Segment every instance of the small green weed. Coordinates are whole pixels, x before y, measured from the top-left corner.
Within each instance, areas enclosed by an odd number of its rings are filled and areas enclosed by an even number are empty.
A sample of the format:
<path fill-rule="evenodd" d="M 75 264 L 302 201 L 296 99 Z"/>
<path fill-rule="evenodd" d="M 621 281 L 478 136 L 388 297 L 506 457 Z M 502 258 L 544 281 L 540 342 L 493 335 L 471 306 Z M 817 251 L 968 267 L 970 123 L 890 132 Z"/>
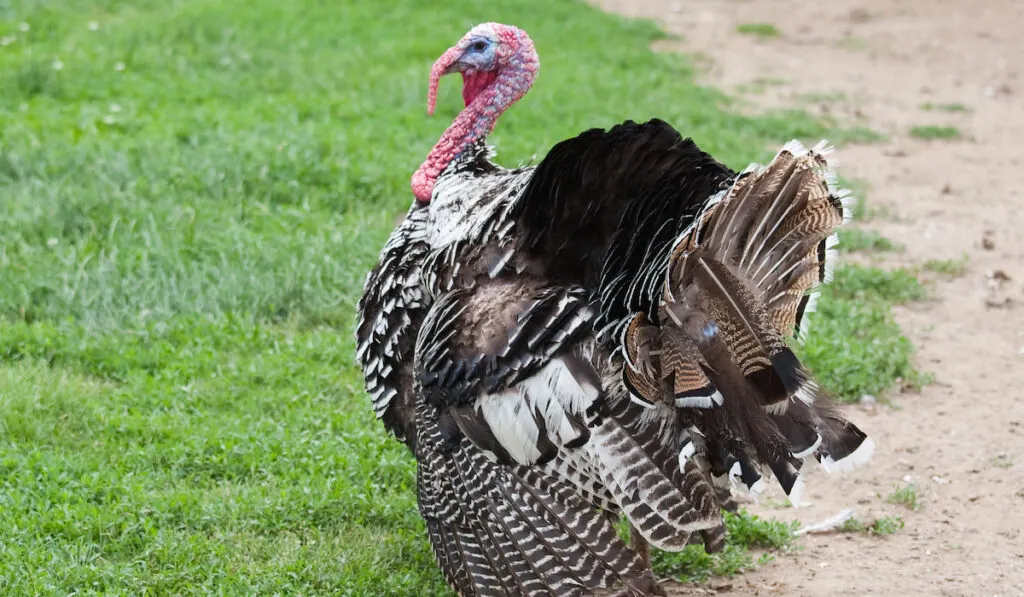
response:
<path fill-rule="evenodd" d="M 830 103 L 840 101 L 846 99 L 846 93 L 837 91 L 835 92 L 817 92 L 800 94 L 798 97 L 799 100 L 807 103 Z"/>
<path fill-rule="evenodd" d="M 748 83 L 737 86 L 736 91 L 742 94 L 759 94 L 771 87 L 777 87 L 785 85 L 787 83 L 784 79 L 776 78 L 761 77 L 753 80 Z"/>
<path fill-rule="evenodd" d="M 955 113 L 956 112 L 966 112 L 970 110 L 963 103 L 933 103 L 929 102 L 921 105 L 921 109 L 928 111 L 938 111 Z"/>
<path fill-rule="evenodd" d="M 857 227 L 845 227 L 839 231 L 840 245 L 841 251 L 866 252 L 900 252 L 904 250 L 903 245 L 890 240 L 875 231 Z"/>
<path fill-rule="evenodd" d="M 917 511 L 921 508 L 918 497 L 918 489 L 916 483 L 910 483 L 902 488 L 898 488 L 891 493 L 886 499 L 887 503 L 902 505 L 913 511 Z"/>
<path fill-rule="evenodd" d="M 851 518 L 843 523 L 838 530 L 842 532 L 859 533 L 870 534 L 880 536 L 884 536 L 893 534 L 904 528 L 905 524 L 903 518 L 896 516 L 894 517 L 886 516 L 877 519 L 868 524 L 856 518 Z"/>
<path fill-rule="evenodd" d="M 862 51 L 868 48 L 868 42 L 864 38 L 850 35 L 846 35 L 835 42 L 835 46 L 841 49 L 852 51 Z"/>
<path fill-rule="evenodd" d="M 949 126 L 927 125 L 919 125 L 911 128 L 909 132 L 911 136 L 919 139 L 930 140 L 952 140 L 962 138 L 962 133 L 958 128 Z"/>
<path fill-rule="evenodd" d="M 941 274 L 952 278 L 956 278 L 965 274 L 969 260 L 969 256 L 965 253 L 958 259 L 934 260 L 927 260 L 919 266 L 919 270 Z"/>
<path fill-rule="evenodd" d="M 738 25 L 736 29 L 738 33 L 757 37 L 763 39 L 781 37 L 781 31 L 775 25 L 768 23 L 743 23 Z"/>
<path fill-rule="evenodd" d="M 875 520 L 870 527 L 871 533 L 878 535 L 892 535 L 905 527 L 905 523 L 902 517 L 895 516 L 897 517 L 883 517 Z"/>
<path fill-rule="evenodd" d="M 728 532 L 726 547 L 722 552 L 715 554 L 706 554 L 702 546 L 696 545 L 674 553 L 657 551 L 652 554 L 652 567 L 657 575 L 670 576 L 683 582 L 703 581 L 710 575 L 731 576 L 765 562 L 771 556 L 766 553 L 756 559 L 749 554 L 749 549 L 784 550 L 789 548 L 794 538 L 793 533 L 799 524 L 762 519 L 742 510 L 737 516 L 726 512 L 725 517 Z"/>
<path fill-rule="evenodd" d="M 993 465 L 998 468 L 1007 469 L 1012 468 L 1014 464 L 1013 460 L 1009 454 L 1004 453 L 996 456 L 993 460 Z"/>
<path fill-rule="evenodd" d="M 856 144 L 870 144 L 884 142 L 888 137 L 884 134 L 863 126 L 856 126 L 840 128 L 837 122 L 830 120 L 826 120 L 834 126 L 834 130 L 830 136 L 830 140 L 839 145 Z"/>

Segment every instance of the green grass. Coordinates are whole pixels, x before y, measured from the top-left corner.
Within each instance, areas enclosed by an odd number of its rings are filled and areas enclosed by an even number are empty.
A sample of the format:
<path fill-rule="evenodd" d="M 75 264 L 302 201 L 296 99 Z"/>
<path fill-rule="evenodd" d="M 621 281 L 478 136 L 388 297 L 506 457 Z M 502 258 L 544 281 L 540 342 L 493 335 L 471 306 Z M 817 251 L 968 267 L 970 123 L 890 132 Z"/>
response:
<path fill-rule="evenodd" d="M 890 305 L 924 299 L 926 290 L 911 271 L 904 269 L 889 271 L 871 267 L 843 266 L 837 269 L 834 283 L 824 289 L 815 315 L 812 319 L 808 341 L 797 350 L 822 384 L 844 401 L 855 402 L 864 394 L 878 395 L 898 382 L 903 388 L 914 389 L 928 382 L 929 377 L 915 368 L 911 360 L 914 348 L 891 318 Z"/>
<path fill-rule="evenodd" d="M 848 178 L 840 173 L 838 182 L 840 187 L 849 190 L 854 200 L 852 212 L 853 219 L 859 221 L 869 221 L 866 197 L 868 188 L 867 181 L 862 178 Z"/>
<path fill-rule="evenodd" d="M 353 357 L 352 326 L 360 285 L 397 216 L 409 203 L 408 177 L 459 107 L 457 82 L 443 83 L 438 118 L 425 118 L 426 78 L 431 62 L 473 22 L 503 20 L 524 26 L 536 40 L 544 64 L 535 91 L 506 115 L 493 138 L 504 164 L 515 165 L 586 128 L 659 116 L 735 167 L 767 158 L 790 137 L 814 142 L 827 131 L 806 114 L 790 112 L 749 118 L 728 111 L 729 98 L 694 83 L 688 60 L 647 49 L 661 34 L 647 22 L 625 22 L 573 2 L 457 0 L 429 6 L 413 0 L 317 2 L 19 0 L 0 5 L 0 66 L 0 453 L 0 593 L 5 595 L 284 594 L 419 596 L 447 594 L 427 545 L 413 496 L 415 468 L 405 448 L 387 437 L 372 416 Z M 888 315 L 887 304 L 913 293 L 901 278 L 848 267 L 823 299 L 808 350 L 813 369 L 844 395 L 886 387 L 909 372 L 910 347 Z M 735 562 L 747 547 L 771 544 L 772 522 L 732 523 Z M 664 556 L 659 569 L 689 578 L 737 566 Z"/>
<path fill-rule="evenodd" d="M 913 511 L 919 510 L 921 506 L 919 500 L 917 486 L 913 483 L 909 483 L 904 487 L 895 489 L 886 499 L 888 503 L 893 504 L 902 505 Z"/>
<path fill-rule="evenodd" d="M 921 105 L 921 109 L 928 111 L 959 112 L 968 112 L 969 108 L 961 103 L 934 103 L 928 102 Z"/>
<path fill-rule="evenodd" d="M 834 42 L 835 47 L 846 50 L 853 51 L 865 51 L 869 46 L 868 42 L 865 38 L 849 35 L 845 35 Z"/>
<path fill-rule="evenodd" d="M 962 276 L 966 271 L 969 261 L 969 257 L 965 252 L 959 259 L 931 260 L 927 260 L 920 264 L 919 268 L 924 271 L 941 274 L 953 278 Z"/>
<path fill-rule="evenodd" d="M 891 240 L 872 230 L 853 226 L 850 226 L 840 230 L 839 234 L 841 250 L 849 252 L 867 252 L 871 253 L 886 252 L 899 252 L 903 250 L 903 246 Z"/>
<path fill-rule="evenodd" d="M 884 536 L 893 534 L 904 528 L 905 524 L 904 520 L 900 517 L 895 517 L 885 516 L 868 523 L 855 518 L 851 518 L 843 523 L 838 529 L 843 532 L 868 534 L 879 536 Z"/>
<path fill-rule="evenodd" d="M 780 37 L 782 32 L 774 25 L 770 23 L 743 23 L 738 25 L 736 29 L 738 33 L 752 36 L 763 39 L 770 38 Z"/>
<path fill-rule="evenodd" d="M 770 77 L 758 77 L 747 83 L 736 86 L 736 92 L 745 94 L 748 93 L 755 94 L 759 94 L 763 93 L 770 88 L 784 86 L 788 83 L 785 79 Z"/>
<path fill-rule="evenodd" d="M 962 138 L 962 133 L 958 128 L 949 126 L 927 125 L 912 126 L 909 132 L 912 137 L 925 140 L 952 140 Z"/>
<path fill-rule="evenodd" d="M 828 121 L 836 127 L 831 130 L 829 134 L 829 141 L 839 145 L 854 144 L 870 144 L 884 142 L 888 136 L 863 126 L 856 126 L 841 128 L 834 121 Z"/>
<path fill-rule="evenodd" d="M 839 91 L 833 92 L 822 92 L 802 93 L 797 96 L 800 101 L 807 103 L 833 103 L 847 99 L 847 95 L 843 92 Z"/>
<path fill-rule="evenodd" d="M 785 523 L 778 521 L 761 519 L 744 511 L 737 515 L 726 513 L 725 518 L 728 531 L 726 547 L 717 554 L 707 554 L 702 546 L 689 546 L 679 553 L 658 552 L 652 553 L 652 565 L 659 575 L 669 576 L 684 582 L 703 581 L 710 575 L 733 576 L 767 561 L 771 556 L 771 551 L 784 551 L 791 546 L 798 523 Z M 767 550 L 756 556 L 750 553 L 750 549 Z"/>

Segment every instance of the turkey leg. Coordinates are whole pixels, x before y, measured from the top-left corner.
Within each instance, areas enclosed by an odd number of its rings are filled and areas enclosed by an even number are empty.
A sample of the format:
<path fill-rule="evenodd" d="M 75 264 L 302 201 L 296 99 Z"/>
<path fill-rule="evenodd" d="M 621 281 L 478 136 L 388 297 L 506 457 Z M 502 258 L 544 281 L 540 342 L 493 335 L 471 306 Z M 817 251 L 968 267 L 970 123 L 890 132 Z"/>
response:
<path fill-rule="evenodd" d="M 617 593 L 612 597 L 667 597 L 666 593 L 654 577 L 650 561 L 650 545 L 636 528 L 630 525 L 630 532 L 631 546 L 640 559 L 645 571 L 640 577 L 631 580 L 628 587 L 621 592 Z"/>

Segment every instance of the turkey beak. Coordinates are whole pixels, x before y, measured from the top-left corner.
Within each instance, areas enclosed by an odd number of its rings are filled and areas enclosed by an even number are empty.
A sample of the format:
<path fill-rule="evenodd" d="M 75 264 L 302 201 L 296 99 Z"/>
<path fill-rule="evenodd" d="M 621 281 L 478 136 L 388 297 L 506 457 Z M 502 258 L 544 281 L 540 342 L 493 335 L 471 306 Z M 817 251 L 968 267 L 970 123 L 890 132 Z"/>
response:
<path fill-rule="evenodd" d="M 463 55 L 463 49 L 458 46 L 454 46 L 445 52 L 434 64 L 431 71 L 428 94 L 428 114 L 433 116 L 435 109 L 438 89 L 440 78 L 446 75 L 463 71 L 469 66 L 459 60 Z"/>

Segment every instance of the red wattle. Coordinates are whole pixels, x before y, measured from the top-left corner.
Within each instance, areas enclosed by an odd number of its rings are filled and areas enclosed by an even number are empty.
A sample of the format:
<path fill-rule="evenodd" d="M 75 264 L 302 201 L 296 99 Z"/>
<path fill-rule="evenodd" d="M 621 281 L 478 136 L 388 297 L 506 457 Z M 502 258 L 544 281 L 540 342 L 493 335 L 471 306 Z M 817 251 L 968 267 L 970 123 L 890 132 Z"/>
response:
<path fill-rule="evenodd" d="M 473 72 L 462 72 L 463 86 L 462 94 L 465 106 L 468 107 L 473 100 L 484 90 L 490 86 L 497 78 L 497 71 L 473 71 Z"/>

